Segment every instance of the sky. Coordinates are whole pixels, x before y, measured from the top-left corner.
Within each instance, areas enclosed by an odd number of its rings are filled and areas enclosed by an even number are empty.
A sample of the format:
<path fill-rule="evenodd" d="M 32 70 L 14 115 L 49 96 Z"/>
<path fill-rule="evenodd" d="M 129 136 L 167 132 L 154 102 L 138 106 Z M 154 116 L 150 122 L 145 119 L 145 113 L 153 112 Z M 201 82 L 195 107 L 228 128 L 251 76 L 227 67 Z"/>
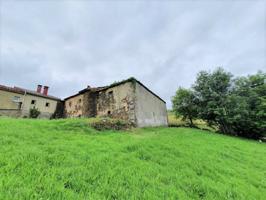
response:
<path fill-rule="evenodd" d="M 107 85 L 130 77 L 134 77 L 143 83 L 167 102 L 167 107 L 171 109 L 171 99 L 178 87 L 190 87 L 196 79 L 196 74 L 202 70 L 212 70 L 218 67 L 222 67 L 237 76 L 253 74 L 260 70 L 266 70 L 266 1 L 237 0 L 191 1 L 174 0 L 164 1 L 155 0 L 151 1 L 105 0 L 94 1 L 90 0 L 67 1 L 63 0 L 16 0 L 0 0 L 0 84 L 11 86 L 18 86 L 35 90 L 37 84 L 49 85 L 49 94 L 62 98 L 72 95 L 88 85 L 94 87 Z"/>

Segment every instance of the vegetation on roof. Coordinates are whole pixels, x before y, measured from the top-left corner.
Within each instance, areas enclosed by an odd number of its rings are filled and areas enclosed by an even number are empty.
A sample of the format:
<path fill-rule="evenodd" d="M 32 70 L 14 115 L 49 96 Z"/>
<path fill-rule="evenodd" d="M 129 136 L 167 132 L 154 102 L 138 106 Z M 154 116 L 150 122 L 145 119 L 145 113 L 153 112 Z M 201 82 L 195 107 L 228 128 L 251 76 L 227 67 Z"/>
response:
<path fill-rule="evenodd" d="M 130 77 L 130 78 L 122 80 L 123 81 L 116 81 L 111 84 L 108 86 L 106 87 L 108 88 L 116 86 L 127 82 L 133 82 L 133 83 L 137 82 L 137 79 L 133 77 Z"/>

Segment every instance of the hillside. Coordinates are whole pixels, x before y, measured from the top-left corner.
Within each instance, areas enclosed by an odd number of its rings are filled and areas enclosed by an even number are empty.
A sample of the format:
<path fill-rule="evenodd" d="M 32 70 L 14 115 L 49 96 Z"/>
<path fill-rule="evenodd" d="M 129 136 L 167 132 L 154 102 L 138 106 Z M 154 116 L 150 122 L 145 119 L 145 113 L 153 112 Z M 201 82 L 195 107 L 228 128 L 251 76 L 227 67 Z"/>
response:
<path fill-rule="evenodd" d="M 265 199 L 266 189 L 266 144 L 254 141 L 220 135 L 201 130 L 185 128 L 147 128 L 116 132 L 110 131 L 99 132 L 89 127 L 86 119 L 42 120 L 14 119 L 0 118 L 0 199 L 126 199 L 236 199 Z"/>

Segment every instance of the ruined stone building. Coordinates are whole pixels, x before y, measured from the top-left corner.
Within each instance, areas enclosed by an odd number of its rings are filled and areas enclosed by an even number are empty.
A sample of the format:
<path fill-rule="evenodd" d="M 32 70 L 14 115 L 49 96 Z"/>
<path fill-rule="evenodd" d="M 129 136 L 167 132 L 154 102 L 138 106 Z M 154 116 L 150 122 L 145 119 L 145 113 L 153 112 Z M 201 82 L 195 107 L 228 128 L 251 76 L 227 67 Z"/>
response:
<path fill-rule="evenodd" d="M 133 78 L 131 78 L 124 81 L 119 82 L 103 87 L 88 87 L 80 91 L 76 94 L 68 97 L 63 101 L 56 97 L 48 95 L 48 87 L 44 86 L 38 85 L 36 91 L 34 91 L 17 87 L 9 87 L 0 85 L 0 115 L 15 117 L 29 117 L 30 108 L 37 108 L 41 113 L 39 118 L 50 118 L 51 116 L 64 117 L 105 117 L 105 116 L 127 120 L 139 127 L 150 126 L 163 126 L 168 124 L 167 116 L 166 103 L 158 96 L 151 91 L 140 82 Z"/>
<path fill-rule="evenodd" d="M 14 117 L 29 117 L 29 112 L 31 108 L 37 108 L 40 112 L 39 118 L 50 118 L 52 114 L 54 114 L 58 104 L 61 100 L 56 97 L 48 95 L 48 87 L 44 86 L 42 91 L 42 86 L 39 84 L 36 91 L 34 91 L 18 87 L 11 87 L 0 85 L 0 115 Z"/>
<path fill-rule="evenodd" d="M 76 94 L 69 97 L 65 99 L 65 117 L 99 117 L 106 116 L 128 120 L 135 124 L 139 127 L 150 126 L 163 126 L 168 124 L 167 116 L 166 103 L 158 96 L 151 91 L 145 86 L 140 82 L 133 78 L 113 84 L 109 86 L 103 87 L 99 87 L 93 88 L 88 86 L 88 87 L 80 91 Z"/>

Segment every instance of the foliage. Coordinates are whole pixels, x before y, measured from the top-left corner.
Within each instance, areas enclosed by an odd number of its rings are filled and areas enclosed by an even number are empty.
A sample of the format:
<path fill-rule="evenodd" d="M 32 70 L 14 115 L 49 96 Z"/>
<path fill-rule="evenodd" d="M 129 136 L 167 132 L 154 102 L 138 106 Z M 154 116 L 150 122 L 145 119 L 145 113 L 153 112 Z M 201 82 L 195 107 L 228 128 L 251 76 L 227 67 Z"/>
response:
<path fill-rule="evenodd" d="M 205 121 L 211 126 L 218 126 L 221 133 L 241 136 L 256 139 L 262 137 L 266 132 L 266 86 L 265 82 L 266 78 L 266 74 L 261 72 L 247 77 L 240 77 L 233 79 L 233 75 L 219 68 L 211 72 L 201 71 L 198 75 L 195 83 L 189 93 L 194 94 L 193 101 L 183 98 L 185 97 L 179 97 L 179 101 L 173 101 L 173 108 L 177 110 L 176 108 L 182 108 L 186 105 L 195 111 L 195 116 L 196 116 Z M 185 116 L 189 114 L 188 109 L 181 115 Z M 182 98 L 188 103 L 186 104 L 183 103 Z M 176 92 L 178 93 L 180 89 Z"/>
<path fill-rule="evenodd" d="M 193 121 L 197 116 L 197 106 L 195 100 L 195 96 L 192 90 L 181 88 L 180 88 L 176 91 L 176 95 L 175 95 L 172 100 L 173 104 L 173 110 L 175 113 L 176 117 L 180 116 L 180 114 L 183 118 L 183 120 L 187 120 L 188 119 L 190 123 L 191 128 L 192 127 L 194 126 Z"/>
<path fill-rule="evenodd" d="M 197 79 L 193 87 L 197 101 L 197 105 L 198 113 L 200 118 L 207 121 L 211 125 L 215 124 L 220 126 L 220 130 L 224 133 L 230 132 L 225 121 L 226 119 L 226 105 L 227 97 L 230 91 L 231 79 L 232 75 L 226 72 L 221 68 L 219 68 L 212 73 L 209 73 L 205 71 L 202 71 L 198 74 Z"/>
<path fill-rule="evenodd" d="M 99 119 L 94 121 L 90 123 L 91 126 L 97 130 L 101 131 L 106 130 L 125 130 L 129 129 L 133 127 L 133 124 L 125 120 L 109 118 L 101 118 Z"/>
<path fill-rule="evenodd" d="M 228 112 L 227 117 L 228 121 L 226 122 L 230 125 L 234 132 L 241 136 L 244 136 L 253 138 L 257 138 L 261 136 L 266 133 L 266 86 L 265 82 L 266 78 L 266 74 L 261 73 L 263 72 L 259 72 L 256 74 L 251 76 L 245 77 L 241 77 L 234 80 L 234 87 L 231 93 L 228 98 L 227 107 Z"/>
<path fill-rule="evenodd" d="M 120 85 L 127 82 L 132 82 L 135 86 L 135 84 L 137 81 L 134 77 L 130 77 L 130 78 L 120 81 L 116 81 L 114 82 L 108 86 L 106 87 L 108 88 Z"/>
<path fill-rule="evenodd" d="M 39 114 L 40 116 L 40 111 L 38 110 L 39 109 L 34 107 L 30 109 L 29 116 L 31 118 L 38 118 Z"/>
<path fill-rule="evenodd" d="M 265 183 L 266 147 L 263 143 L 215 134 L 205 131 L 187 128 L 153 128 L 133 129 L 129 131 L 103 131 L 101 135 L 94 129 L 89 127 L 87 119 L 34 120 L 28 119 L 16 119 L 0 118 L 0 181 L 0 199 L 77 199 L 181 199 L 204 199 L 208 200 L 219 199 L 264 199 L 266 191 Z"/>

